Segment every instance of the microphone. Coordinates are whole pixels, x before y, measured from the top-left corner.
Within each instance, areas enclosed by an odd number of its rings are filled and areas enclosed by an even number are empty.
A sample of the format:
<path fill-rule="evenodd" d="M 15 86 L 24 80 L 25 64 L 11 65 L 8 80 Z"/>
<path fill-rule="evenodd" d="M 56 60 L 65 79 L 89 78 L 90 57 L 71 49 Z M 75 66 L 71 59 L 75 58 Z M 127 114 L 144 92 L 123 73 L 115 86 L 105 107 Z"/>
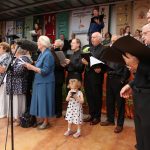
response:
<path fill-rule="evenodd" d="M 37 43 L 36 42 L 24 39 L 22 40 L 17 41 L 17 45 L 21 47 L 22 49 L 32 52 L 36 52 L 38 48 Z"/>

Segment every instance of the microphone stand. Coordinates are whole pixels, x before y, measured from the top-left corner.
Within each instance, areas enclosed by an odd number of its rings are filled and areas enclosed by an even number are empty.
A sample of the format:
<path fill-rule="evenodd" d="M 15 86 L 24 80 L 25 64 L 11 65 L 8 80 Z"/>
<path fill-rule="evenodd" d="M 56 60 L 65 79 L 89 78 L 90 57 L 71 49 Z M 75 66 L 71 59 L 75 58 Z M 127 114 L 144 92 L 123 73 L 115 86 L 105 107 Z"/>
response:
<path fill-rule="evenodd" d="M 2 85 L 4 78 L 9 70 L 10 72 L 10 87 L 9 102 L 9 107 L 11 110 L 11 117 L 10 115 L 11 119 L 11 149 L 14 150 L 14 135 L 13 120 L 13 95 L 12 80 L 13 66 L 14 57 L 19 47 L 20 46 L 17 46 L 15 52 L 12 56 L 7 67 L 2 79 L 1 84 L 0 82 L 0 87 Z M 8 115 L 9 118 L 9 113 Z M 7 111 L 9 112 L 9 110 Z"/>

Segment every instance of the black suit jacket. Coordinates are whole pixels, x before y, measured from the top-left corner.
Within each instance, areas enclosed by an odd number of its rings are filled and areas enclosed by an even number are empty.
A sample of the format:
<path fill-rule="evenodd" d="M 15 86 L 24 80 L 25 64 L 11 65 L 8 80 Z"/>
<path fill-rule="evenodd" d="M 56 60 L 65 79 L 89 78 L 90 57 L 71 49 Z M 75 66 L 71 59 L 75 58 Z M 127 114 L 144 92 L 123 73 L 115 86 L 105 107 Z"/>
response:
<path fill-rule="evenodd" d="M 90 67 L 90 63 L 87 67 L 86 65 L 85 74 L 85 80 L 92 80 L 93 83 L 98 84 L 102 84 L 103 82 L 104 74 L 106 70 L 106 65 L 105 65 L 101 67 L 102 71 L 100 73 L 96 73 L 94 69 Z M 92 56 L 100 60 L 102 60 L 102 56 L 103 52 L 106 47 L 101 44 L 98 45 L 94 47 L 95 46 L 90 47 L 89 51 L 90 50 Z"/>
<path fill-rule="evenodd" d="M 62 52 L 63 50 L 65 54 L 68 49 L 69 51 L 70 46 L 68 40 L 64 40 L 64 45 L 62 49 Z"/>
<path fill-rule="evenodd" d="M 136 71 L 134 80 L 130 82 L 130 86 L 133 88 L 135 87 L 137 88 L 150 89 L 150 62 L 140 62 L 138 66 L 137 71 Z"/>
<path fill-rule="evenodd" d="M 52 51 L 51 51 L 54 57 L 55 63 L 55 68 L 54 72 L 55 76 L 55 84 L 63 84 L 65 80 L 65 68 L 60 65 L 60 62 L 55 52 L 55 51 L 59 51 L 61 49 L 58 48 L 56 49 Z"/>
<path fill-rule="evenodd" d="M 123 83 L 127 83 L 128 80 L 130 76 L 130 72 L 128 68 L 125 66 L 124 65 L 111 62 L 109 63 L 108 64 L 110 68 L 107 73 L 109 73 L 107 74 L 112 76 L 113 75 L 118 75 L 116 76 L 120 77 L 120 81 Z"/>

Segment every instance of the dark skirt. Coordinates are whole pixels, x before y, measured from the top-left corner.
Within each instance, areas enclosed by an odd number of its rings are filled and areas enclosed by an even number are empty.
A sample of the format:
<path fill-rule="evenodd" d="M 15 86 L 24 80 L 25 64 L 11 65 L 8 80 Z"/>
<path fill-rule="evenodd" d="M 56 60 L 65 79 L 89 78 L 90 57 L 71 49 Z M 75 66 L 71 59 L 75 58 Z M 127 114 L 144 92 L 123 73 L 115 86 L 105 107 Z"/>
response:
<path fill-rule="evenodd" d="M 39 84 L 34 83 L 33 86 L 32 98 L 31 103 L 30 114 L 35 116 L 43 118 L 50 117 L 54 116 L 55 112 L 54 100 L 55 90 L 55 82 L 50 82 L 52 83 L 37 83 Z"/>

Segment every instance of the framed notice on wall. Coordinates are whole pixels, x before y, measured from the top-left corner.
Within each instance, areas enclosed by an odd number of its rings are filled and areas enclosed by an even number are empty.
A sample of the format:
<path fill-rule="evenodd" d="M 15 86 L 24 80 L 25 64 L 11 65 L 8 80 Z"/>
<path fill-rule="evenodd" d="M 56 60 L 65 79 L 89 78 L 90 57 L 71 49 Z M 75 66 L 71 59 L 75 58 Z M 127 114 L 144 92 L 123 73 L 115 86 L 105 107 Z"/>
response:
<path fill-rule="evenodd" d="M 24 19 L 19 19 L 21 20 L 17 20 L 16 23 L 16 35 L 21 38 L 24 36 Z"/>
<path fill-rule="evenodd" d="M 25 20 L 25 25 L 24 29 L 25 27 L 24 37 L 29 40 L 32 40 L 32 37 L 30 31 L 34 30 L 33 29 L 33 16 L 28 16 L 30 17 L 26 17 Z"/>
<path fill-rule="evenodd" d="M 56 17 L 56 37 L 59 38 L 60 34 L 64 34 L 65 38 L 68 39 L 68 31 L 69 25 L 68 27 L 69 23 L 69 13 L 68 12 L 64 12 L 64 13 L 57 14 Z"/>
<path fill-rule="evenodd" d="M 83 8 L 85 9 L 81 9 L 73 11 L 72 12 L 72 17 L 71 17 L 72 19 L 71 24 L 71 28 L 73 33 L 78 33 L 76 34 L 83 33 L 81 34 L 85 33 L 88 33 L 88 31 L 92 15 L 91 16 L 92 12 L 92 9 L 94 8 Z"/>
<path fill-rule="evenodd" d="M 14 34 L 14 29 L 15 29 L 14 25 L 14 21 L 6 21 L 6 35 L 10 35 Z"/>

